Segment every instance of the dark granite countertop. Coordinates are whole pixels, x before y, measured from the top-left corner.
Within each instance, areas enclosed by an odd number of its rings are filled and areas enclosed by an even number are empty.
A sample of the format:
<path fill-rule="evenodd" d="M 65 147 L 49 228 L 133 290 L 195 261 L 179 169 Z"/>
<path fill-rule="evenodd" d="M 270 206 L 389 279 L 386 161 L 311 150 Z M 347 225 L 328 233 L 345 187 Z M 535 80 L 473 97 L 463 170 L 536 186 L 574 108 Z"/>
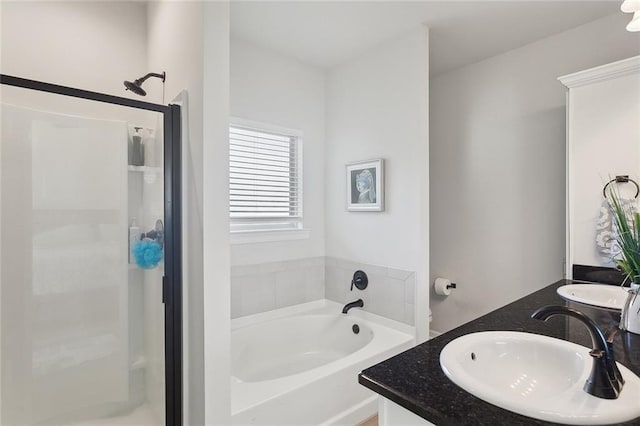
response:
<path fill-rule="evenodd" d="M 567 317 L 557 317 L 546 322 L 531 319 L 530 315 L 538 308 L 547 305 L 564 305 L 568 304 L 556 292 L 557 287 L 574 282 L 569 280 L 562 280 L 459 327 L 362 371 L 359 376 L 359 383 L 438 426 L 453 425 L 494 425 L 498 424 L 521 425 L 550 425 L 554 424 L 513 413 L 483 401 L 460 388 L 444 375 L 439 362 L 440 352 L 447 343 L 460 336 L 474 332 L 500 330 L 524 331 L 562 338 L 591 348 L 591 341 L 586 327 L 575 319 Z M 615 335 L 614 346 L 616 360 L 640 376 L 640 335 L 620 331 Z M 594 319 L 604 331 L 616 327 L 620 314 L 590 308 L 584 305 L 571 305 Z M 640 418 L 637 418 L 623 425 L 640 425 Z M 637 401 L 640 405 L 640 394 Z"/>

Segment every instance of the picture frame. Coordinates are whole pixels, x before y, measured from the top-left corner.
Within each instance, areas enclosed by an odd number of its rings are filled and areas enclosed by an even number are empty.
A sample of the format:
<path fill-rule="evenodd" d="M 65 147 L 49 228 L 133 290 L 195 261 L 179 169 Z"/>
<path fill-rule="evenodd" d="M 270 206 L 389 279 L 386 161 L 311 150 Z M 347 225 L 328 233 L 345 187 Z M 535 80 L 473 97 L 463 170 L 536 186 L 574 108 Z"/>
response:
<path fill-rule="evenodd" d="M 384 159 L 373 159 L 373 160 L 353 162 L 346 164 L 347 206 L 347 211 L 384 211 Z"/>

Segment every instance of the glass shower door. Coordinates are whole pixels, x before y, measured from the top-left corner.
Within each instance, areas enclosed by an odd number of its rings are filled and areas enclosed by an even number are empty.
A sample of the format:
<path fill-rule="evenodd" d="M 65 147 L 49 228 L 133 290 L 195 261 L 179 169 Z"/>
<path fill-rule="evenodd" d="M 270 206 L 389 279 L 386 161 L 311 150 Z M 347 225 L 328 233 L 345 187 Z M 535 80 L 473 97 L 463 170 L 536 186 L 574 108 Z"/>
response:
<path fill-rule="evenodd" d="M 24 95 L 24 89 L 3 88 L 3 102 L 1 112 L 0 171 L 0 316 L 1 320 L 0 397 L 0 425 L 165 425 L 164 310 L 162 288 L 164 269 L 164 219 L 162 139 L 162 116 L 109 105 L 94 106 L 87 100 L 63 98 L 50 94 Z"/>

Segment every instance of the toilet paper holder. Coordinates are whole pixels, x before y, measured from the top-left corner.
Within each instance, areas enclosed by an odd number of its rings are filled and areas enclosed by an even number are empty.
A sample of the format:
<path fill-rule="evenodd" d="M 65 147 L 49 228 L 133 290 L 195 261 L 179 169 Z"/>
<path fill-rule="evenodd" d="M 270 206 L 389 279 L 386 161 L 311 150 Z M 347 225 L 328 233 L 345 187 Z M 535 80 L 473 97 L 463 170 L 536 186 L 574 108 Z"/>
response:
<path fill-rule="evenodd" d="M 436 294 L 442 296 L 447 296 L 451 294 L 451 289 L 455 289 L 457 287 L 456 283 L 451 282 L 449 279 L 438 277 L 434 283 L 434 289 Z"/>

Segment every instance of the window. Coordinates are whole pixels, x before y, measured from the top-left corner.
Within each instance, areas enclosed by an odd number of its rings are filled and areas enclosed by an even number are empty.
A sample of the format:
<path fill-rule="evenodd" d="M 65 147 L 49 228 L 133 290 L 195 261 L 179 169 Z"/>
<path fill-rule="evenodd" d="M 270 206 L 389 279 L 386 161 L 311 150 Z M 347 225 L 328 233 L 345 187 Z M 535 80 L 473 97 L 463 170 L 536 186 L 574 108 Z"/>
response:
<path fill-rule="evenodd" d="M 230 192 L 230 211 L 231 231 L 273 231 L 302 229 L 301 133 L 295 131 L 277 128 L 272 126 L 241 123 L 237 120 L 233 120 L 230 126 Z"/>

